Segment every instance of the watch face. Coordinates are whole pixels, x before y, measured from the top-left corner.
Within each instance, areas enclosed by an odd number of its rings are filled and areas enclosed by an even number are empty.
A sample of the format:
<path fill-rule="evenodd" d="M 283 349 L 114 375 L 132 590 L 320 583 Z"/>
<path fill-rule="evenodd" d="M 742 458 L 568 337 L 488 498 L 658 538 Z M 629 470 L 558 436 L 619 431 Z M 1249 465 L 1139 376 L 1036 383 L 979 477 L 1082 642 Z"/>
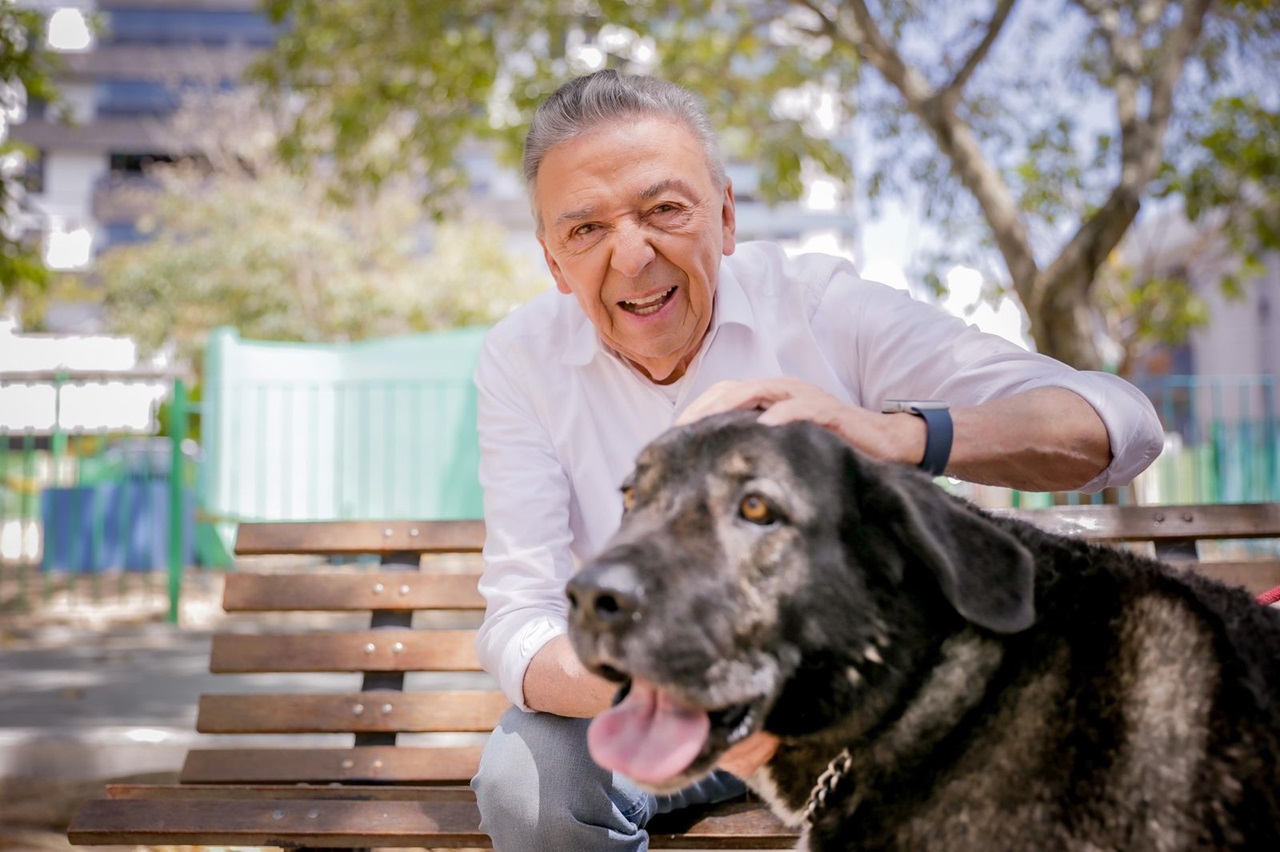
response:
<path fill-rule="evenodd" d="M 949 408 L 949 403 L 942 400 L 902 400 L 885 400 L 882 406 L 882 412 L 887 413 L 909 412 L 923 410 L 944 410 Z"/>

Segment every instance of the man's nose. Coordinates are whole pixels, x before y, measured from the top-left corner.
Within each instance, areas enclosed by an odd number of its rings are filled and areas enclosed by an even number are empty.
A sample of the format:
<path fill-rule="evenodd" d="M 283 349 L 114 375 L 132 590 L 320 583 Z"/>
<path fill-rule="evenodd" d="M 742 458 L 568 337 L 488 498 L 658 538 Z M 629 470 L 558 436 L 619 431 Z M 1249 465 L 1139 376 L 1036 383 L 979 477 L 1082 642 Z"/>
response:
<path fill-rule="evenodd" d="M 643 604 L 643 587 L 636 569 L 626 560 L 590 562 L 568 582 L 566 588 L 570 609 L 570 618 L 575 625 L 594 632 L 610 632 L 624 629 L 638 618 Z"/>
<path fill-rule="evenodd" d="M 611 265 L 613 269 L 623 276 L 630 278 L 637 278 L 656 256 L 656 252 L 643 228 L 638 225 L 627 225 L 619 228 L 615 234 L 612 248 Z"/>

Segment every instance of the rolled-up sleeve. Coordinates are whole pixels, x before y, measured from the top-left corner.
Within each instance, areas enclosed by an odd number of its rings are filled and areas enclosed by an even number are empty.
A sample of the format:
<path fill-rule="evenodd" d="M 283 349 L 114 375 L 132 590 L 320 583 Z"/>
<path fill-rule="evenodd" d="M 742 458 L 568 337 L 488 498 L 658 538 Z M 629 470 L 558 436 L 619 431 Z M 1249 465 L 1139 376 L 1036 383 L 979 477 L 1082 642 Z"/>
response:
<path fill-rule="evenodd" d="M 502 690 L 518 706 L 527 710 L 523 695 L 523 679 L 530 660 L 548 640 L 567 631 L 564 585 L 573 572 L 569 519 L 570 485 L 528 395 L 519 389 L 533 386 L 519 371 L 534 368 L 515 353 L 502 350 L 507 341 L 491 335 L 483 349 L 475 371 L 486 538 L 484 550 L 485 569 L 479 588 L 486 600 L 486 615 L 477 637 L 477 651 L 482 666 L 497 679 Z"/>
<path fill-rule="evenodd" d="M 1107 429 L 1112 456 L 1111 464 L 1078 490 L 1089 492 L 1128 483 L 1155 460 L 1163 448 L 1163 430 L 1153 405 L 1136 387 L 1119 377 L 1101 372 L 1081 371 L 976 328 L 934 306 L 914 300 L 908 294 L 879 285 L 850 286 L 837 274 L 815 313 L 814 325 L 821 337 L 842 348 L 834 358 L 857 367 L 852 383 L 861 388 L 862 403 L 876 408 L 887 397 L 942 398 L 956 405 L 974 405 L 1043 387 L 1058 387 L 1074 391 L 1095 409 Z M 841 317 L 854 317 L 858 327 L 854 334 L 838 325 Z"/>

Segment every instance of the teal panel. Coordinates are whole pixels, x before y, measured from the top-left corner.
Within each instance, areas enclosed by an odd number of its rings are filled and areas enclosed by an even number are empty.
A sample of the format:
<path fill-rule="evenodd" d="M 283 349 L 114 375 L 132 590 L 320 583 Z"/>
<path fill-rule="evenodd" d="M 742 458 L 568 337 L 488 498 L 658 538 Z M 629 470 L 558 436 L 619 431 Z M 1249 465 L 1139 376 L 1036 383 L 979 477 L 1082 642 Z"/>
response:
<path fill-rule="evenodd" d="M 479 518 L 482 510 L 478 473 L 479 452 L 475 418 L 475 391 L 470 378 L 486 328 L 467 328 L 387 340 L 331 345 L 244 341 L 232 329 L 218 329 L 207 347 L 203 414 L 205 455 L 204 509 L 223 521 L 419 518 L 452 519 Z"/>

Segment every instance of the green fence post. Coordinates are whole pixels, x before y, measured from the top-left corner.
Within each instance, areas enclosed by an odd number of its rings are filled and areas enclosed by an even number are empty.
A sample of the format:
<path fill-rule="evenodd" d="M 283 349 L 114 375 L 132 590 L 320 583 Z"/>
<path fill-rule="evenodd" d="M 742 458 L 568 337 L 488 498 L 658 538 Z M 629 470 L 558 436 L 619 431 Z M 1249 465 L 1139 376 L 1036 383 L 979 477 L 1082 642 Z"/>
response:
<path fill-rule="evenodd" d="M 174 380 L 173 395 L 169 426 L 171 445 L 169 517 L 169 623 L 177 624 L 179 617 L 179 606 L 184 563 L 184 556 L 183 453 L 182 446 L 186 439 L 187 427 L 187 396 L 184 382 L 179 378 Z"/>

